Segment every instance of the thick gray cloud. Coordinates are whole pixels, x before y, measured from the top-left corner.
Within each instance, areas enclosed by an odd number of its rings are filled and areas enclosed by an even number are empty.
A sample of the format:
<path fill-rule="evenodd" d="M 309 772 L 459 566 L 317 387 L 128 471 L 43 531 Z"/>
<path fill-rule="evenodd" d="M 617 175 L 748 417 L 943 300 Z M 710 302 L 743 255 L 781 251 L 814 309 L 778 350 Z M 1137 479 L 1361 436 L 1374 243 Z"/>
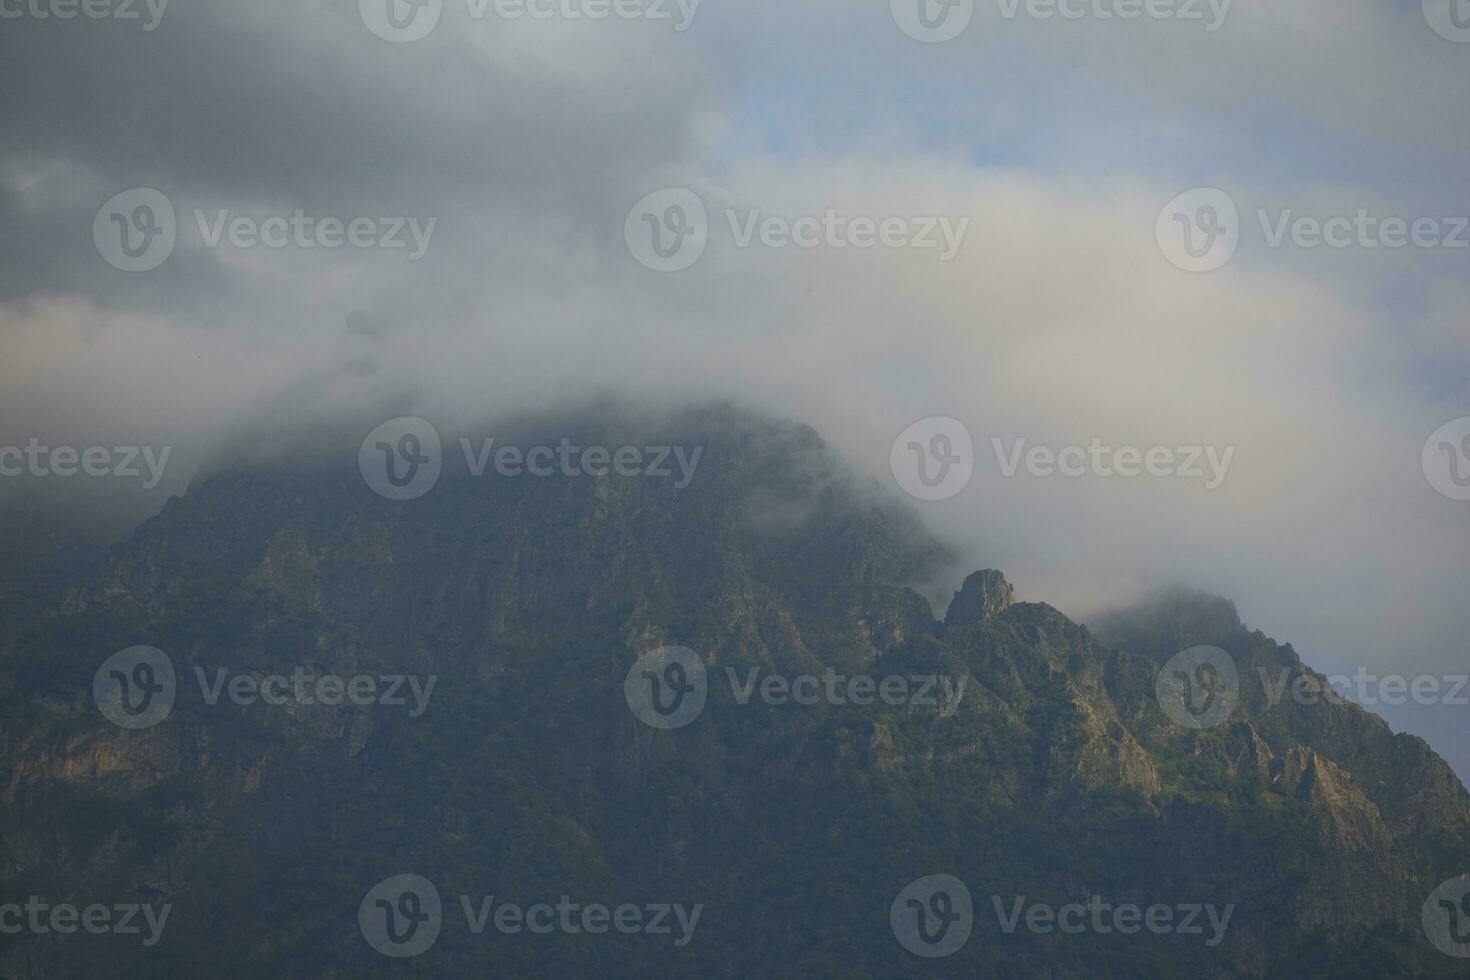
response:
<path fill-rule="evenodd" d="M 1470 414 L 1470 250 L 1271 248 L 1255 214 L 1464 216 L 1470 48 L 1435 35 L 1415 4 L 1235 1 L 1218 32 L 1182 22 L 1008 19 L 999 0 L 981 1 L 969 30 L 947 45 L 921 45 L 898 30 L 886 3 L 704 1 L 687 31 L 655 20 L 472 20 L 458 0 L 426 40 L 390 45 L 365 28 L 355 3 L 173 1 L 155 32 L 125 21 L 0 20 L 0 442 L 170 444 L 176 455 L 163 484 L 130 500 L 139 513 L 155 507 L 216 453 L 330 421 L 413 411 L 458 421 L 580 402 L 606 391 L 662 402 L 730 395 L 808 421 L 885 485 L 893 437 L 927 415 L 962 419 L 977 442 L 977 475 L 962 495 L 921 509 L 977 565 L 1003 566 L 1027 597 L 1049 599 L 1078 616 L 1180 579 L 1237 598 L 1248 621 L 1288 641 L 1319 669 L 1441 673 L 1470 670 L 1466 507 L 1430 490 L 1418 464 L 1425 437 L 1446 419 Z M 1095 436 L 1115 444 L 1235 446 L 1229 477 L 1214 491 L 1188 480 L 1003 477 L 990 441 L 1083 445 Z M 819 216 L 831 208 L 847 217 L 970 220 L 953 261 L 928 250 L 739 246 L 740 225 L 752 216 Z M 207 246 L 197 222 L 229 215 L 434 220 L 422 258 L 404 249 Z M 1195 276 L 1169 265 L 1153 238 L 1158 211 L 1181 190 L 1225 187 L 1243 213 L 1241 252 L 1224 270 Z M 104 263 L 92 241 L 93 216 L 114 193 L 145 185 L 166 193 L 180 220 L 175 252 L 155 271 L 126 274 Z M 707 252 L 689 270 L 660 275 L 634 261 L 622 233 L 631 206 L 666 185 L 695 190 L 712 219 Z M 1391 713 L 1470 772 L 1470 708 Z M 0 498 L 30 485 L 0 481 Z"/>

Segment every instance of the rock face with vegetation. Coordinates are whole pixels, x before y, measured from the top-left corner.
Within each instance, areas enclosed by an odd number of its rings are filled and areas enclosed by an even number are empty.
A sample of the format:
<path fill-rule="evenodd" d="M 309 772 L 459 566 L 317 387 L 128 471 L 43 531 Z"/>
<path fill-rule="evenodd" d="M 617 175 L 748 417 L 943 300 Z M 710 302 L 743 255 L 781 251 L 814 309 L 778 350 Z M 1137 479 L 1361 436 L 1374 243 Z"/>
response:
<path fill-rule="evenodd" d="M 1470 797 L 1428 746 L 1351 704 L 1271 699 L 1262 677 L 1320 680 L 1290 649 L 1244 627 L 1228 601 L 1180 592 L 1084 627 L 1048 605 L 1018 600 L 999 571 L 969 575 L 941 618 L 911 585 L 944 569 L 950 556 L 901 505 L 850 476 L 811 430 L 710 408 L 647 429 L 609 419 L 525 426 L 503 440 L 527 445 L 552 430 L 582 444 L 704 447 L 689 486 L 647 476 L 471 476 L 446 432 L 444 475 L 428 495 L 399 503 L 374 494 L 357 471 L 356 448 L 225 468 L 173 501 L 113 551 L 104 569 L 43 604 L 16 605 L 0 636 L 0 902 L 169 902 L 173 911 L 156 946 L 117 936 L 0 935 L 0 974 L 7 977 L 718 976 L 885 977 L 1391 977 L 1463 975 L 1464 963 L 1437 952 L 1422 935 L 1420 906 L 1439 883 L 1470 869 Z M 506 903 L 701 904 L 690 939 L 672 935 L 472 932 L 460 903 Z M 1222 941 L 1203 935 L 1005 930 L 994 906 L 1033 903 L 1233 904 Z M 195 668 L 207 678 L 282 674 L 436 678 L 428 705 L 271 703 L 202 695 Z M 432 880 L 443 900 L 443 927 L 431 949 L 410 960 L 383 957 L 361 935 L 358 906 L 379 881 L 408 872 Z M 1154 694 L 1159 667 L 1182 649 L 1205 644 L 1225 649 L 1239 666 L 1240 700 L 1224 725 L 1196 730 L 1171 721 Z M 178 675 L 173 711 L 146 730 L 116 727 L 92 703 L 92 677 L 109 654 L 140 644 L 164 650 Z M 894 938 L 889 906 L 912 880 L 952 874 L 972 892 L 976 919 L 968 943 L 944 959 L 918 959 Z M 629 709 L 624 680 L 641 656 L 666 645 L 691 649 L 707 669 L 707 703 L 688 725 L 656 729 Z M 762 679 L 942 676 L 931 703 L 762 697 Z"/>

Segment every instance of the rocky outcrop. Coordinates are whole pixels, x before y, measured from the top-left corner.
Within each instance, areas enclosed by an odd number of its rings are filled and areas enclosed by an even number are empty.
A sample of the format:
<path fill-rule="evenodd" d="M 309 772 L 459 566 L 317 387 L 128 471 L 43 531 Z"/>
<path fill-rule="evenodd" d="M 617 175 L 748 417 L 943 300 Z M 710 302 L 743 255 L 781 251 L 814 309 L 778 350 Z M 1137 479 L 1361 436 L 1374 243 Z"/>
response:
<path fill-rule="evenodd" d="M 994 570 L 982 570 L 969 575 L 953 597 L 945 617 L 945 628 L 965 626 L 993 618 L 1008 609 L 1014 602 L 1014 590 L 1001 572 Z"/>

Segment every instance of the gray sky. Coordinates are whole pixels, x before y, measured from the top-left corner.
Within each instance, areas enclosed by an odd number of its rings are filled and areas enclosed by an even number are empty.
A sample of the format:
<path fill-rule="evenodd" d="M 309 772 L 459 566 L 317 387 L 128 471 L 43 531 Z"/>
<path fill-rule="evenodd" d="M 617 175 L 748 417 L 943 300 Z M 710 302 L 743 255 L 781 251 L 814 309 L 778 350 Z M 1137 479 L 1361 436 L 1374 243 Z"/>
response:
<path fill-rule="evenodd" d="M 155 509 L 210 452 L 239 438 L 379 411 L 461 419 L 548 407 L 610 391 L 667 402 L 728 395 L 812 423 L 859 467 L 892 487 L 888 456 L 897 434 L 928 416 L 957 418 L 975 440 L 974 477 L 958 496 L 918 506 L 978 566 L 1003 567 L 1024 598 L 1049 600 L 1076 617 L 1178 580 L 1235 598 L 1247 622 L 1285 640 L 1321 671 L 1442 674 L 1470 672 L 1470 503 L 1437 494 L 1420 465 L 1426 439 L 1447 420 L 1470 416 L 1470 248 L 1271 245 L 1281 218 L 1433 218 L 1446 238 L 1470 211 L 1470 43 L 1458 42 L 1449 0 L 1189 3 L 1204 19 L 1108 17 L 1118 0 L 1066 3 L 1082 17 L 1041 19 L 1007 0 L 977 0 L 965 30 L 941 44 L 911 38 L 918 1 L 623 0 L 631 16 L 587 19 L 597 0 L 534 4 L 552 17 L 507 19 L 504 4 L 440 0 L 438 25 L 419 41 L 384 41 L 388 0 L 172 0 L 157 19 L 37 18 L 52 0 L 0 0 L 0 445 L 173 445 L 167 478 L 144 498 Z M 1219 488 L 1185 478 L 1003 475 L 991 442 L 1086 446 L 1094 437 L 1111 446 L 1235 448 Z M 829 209 L 842 218 L 966 228 L 953 257 L 914 245 L 782 247 L 739 239 L 752 219 L 822 217 Z M 1209 274 L 1178 269 L 1155 234 L 1160 213 L 1178 194 L 1219 187 L 1239 209 L 1239 251 Z M 708 214 L 706 250 L 688 269 L 659 273 L 639 263 L 624 223 L 644 195 L 672 186 L 693 192 Z M 110 266 L 94 239 L 94 219 L 113 196 L 141 186 L 160 190 L 175 211 L 175 247 L 151 272 Z M 289 217 L 299 209 L 313 219 L 368 220 L 377 236 L 403 218 L 405 248 L 208 243 L 222 219 Z M 1470 705 L 1380 711 L 1470 772 Z M 406 219 L 431 228 L 419 256 Z"/>

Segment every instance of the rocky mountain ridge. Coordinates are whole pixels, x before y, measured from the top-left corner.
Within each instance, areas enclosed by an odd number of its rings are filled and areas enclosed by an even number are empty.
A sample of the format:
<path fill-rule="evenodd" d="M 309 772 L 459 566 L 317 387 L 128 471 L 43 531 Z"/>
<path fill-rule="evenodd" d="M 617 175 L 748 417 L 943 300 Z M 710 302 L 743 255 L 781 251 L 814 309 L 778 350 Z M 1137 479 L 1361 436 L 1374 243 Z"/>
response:
<path fill-rule="evenodd" d="M 1433 888 L 1470 866 L 1470 796 L 1429 747 L 1352 704 L 1271 701 L 1259 671 L 1320 681 L 1291 649 L 1245 627 L 1225 600 L 1179 592 L 1085 628 L 1046 604 L 1019 601 L 1000 571 L 969 575 L 940 620 L 910 584 L 948 558 L 911 514 L 851 476 L 811 430 L 716 408 L 684 414 L 654 436 L 705 450 L 688 487 L 644 477 L 509 478 L 450 471 L 420 500 L 388 501 L 365 484 L 352 454 L 226 469 L 169 504 L 113 553 L 102 574 L 0 636 L 0 901 L 36 893 L 58 901 L 167 901 L 175 908 L 162 940 L 150 948 L 106 936 L 0 936 L 3 976 L 726 975 L 901 976 L 922 965 L 938 976 L 1452 976 L 1460 965 L 1424 939 L 1420 907 Z M 644 935 L 479 936 L 454 919 L 458 895 L 701 903 L 704 915 L 687 946 Z M 1186 936 L 1008 933 L 994 923 L 992 896 L 1062 904 L 1096 895 L 1113 902 L 1234 905 L 1225 939 L 1211 948 Z M 445 896 L 444 927 L 430 951 L 400 962 L 375 952 L 358 927 L 359 904 L 378 882 L 404 872 L 424 876 Z M 954 954 L 920 964 L 889 928 L 890 903 L 910 881 L 942 872 L 975 893 L 975 935 Z M 127 730 L 105 719 L 93 698 L 93 676 L 108 655 L 141 644 L 164 652 L 177 680 L 171 711 L 155 725 Z M 1170 719 L 1156 692 L 1161 664 L 1203 644 L 1225 651 L 1239 669 L 1238 701 L 1226 723 L 1196 730 Z M 670 646 L 691 651 L 708 680 L 701 712 L 680 727 L 658 728 L 639 717 L 625 687 L 647 655 Z M 740 678 L 774 676 L 797 692 L 804 677 L 948 678 L 962 694 L 939 702 L 741 697 Z M 437 679 L 427 705 L 269 698 L 269 677 L 344 678 Z M 568 421 L 580 443 L 616 445 L 616 421 Z M 256 684 L 253 700 L 207 694 L 216 675 Z"/>

